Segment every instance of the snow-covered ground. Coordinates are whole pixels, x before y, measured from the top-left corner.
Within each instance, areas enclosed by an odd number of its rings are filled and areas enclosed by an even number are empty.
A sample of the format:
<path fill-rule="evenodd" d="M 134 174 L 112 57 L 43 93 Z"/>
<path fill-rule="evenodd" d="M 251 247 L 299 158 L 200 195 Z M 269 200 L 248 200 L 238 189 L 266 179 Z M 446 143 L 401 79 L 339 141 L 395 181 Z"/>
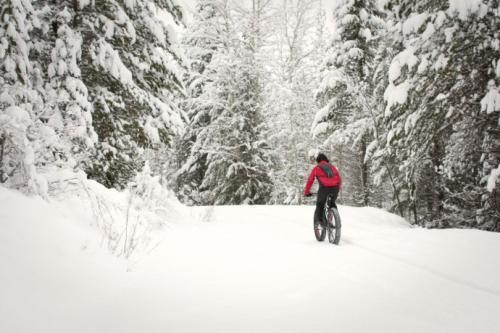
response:
<path fill-rule="evenodd" d="M 101 230 L 90 224 L 91 214 L 73 201 L 49 203 L 38 198 L 27 198 L 16 192 L 0 188 L 0 332 L 102 333 L 145 332 L 416 332 L 496 332 L 500 326 L 500 234 L 469 230 L 429 230 L 412 228 L 398 217 L 373 208 L 339 207 L 344 224 L 340 247 L 314 240 L 311 224 L 313 207 L 267 206 L 238 206 L 193 209 L 184 215 L 185 221 L 177 221 L 154 233 L 155 247 L 147 251 L 138 252 L 128 260 L 113 257 L 103 244 Z"/>

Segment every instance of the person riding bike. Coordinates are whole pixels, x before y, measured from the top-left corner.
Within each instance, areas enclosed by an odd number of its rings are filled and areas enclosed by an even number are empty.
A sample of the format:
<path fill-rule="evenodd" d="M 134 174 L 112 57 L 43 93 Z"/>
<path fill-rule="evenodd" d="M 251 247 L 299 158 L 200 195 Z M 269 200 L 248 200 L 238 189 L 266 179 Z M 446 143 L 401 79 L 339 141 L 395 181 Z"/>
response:
<path fill-rule="evenodd" d="M 307 197 L 312 196 L 310 191 L 315 179 L 317 179 L 319 184 L 319 188 L 317 196 L 316 208 L 314 217 L 314 221 L 323 225 L 324 221 L 322 221 L 323 212 L 326 201 L 328 195 L 331 194 L 333 199 L 333 206 L 336 208 L 335 202 L 337 198 L 341 185 L 341 177 L 339 172 L 335 166 L 331 164 L 325 154 L 321 153 L 318 153 L 315 159 L 317 164 L 310 173 L 304 191 L 304 195 Z"/>

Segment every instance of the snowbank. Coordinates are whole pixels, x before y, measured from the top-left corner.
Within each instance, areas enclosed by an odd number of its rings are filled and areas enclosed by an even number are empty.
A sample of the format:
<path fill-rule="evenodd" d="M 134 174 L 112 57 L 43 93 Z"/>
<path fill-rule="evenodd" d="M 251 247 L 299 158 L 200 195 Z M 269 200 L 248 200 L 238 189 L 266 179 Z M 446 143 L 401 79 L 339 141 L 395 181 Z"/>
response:
<path fill-rule="evenodd" d="M 102 238 L 100 231 L 89 224 L 90 214 L 84 212 L 82 208 L 75 205 L 69 205 L 64 208 L 57 204 L 50 203 L 38 197 L 27 197 L 15 191 L 0 187 L 0 295 L 0 332 L 7 332 L 75 332 L 75 325 L 85 325 L 65 318 L 76 318 L 84 311 L 88 311 L 94 304 L 98 304 L 103 292 L 113 284 L 114 277 L 126 266 L 100 245 Z"/>

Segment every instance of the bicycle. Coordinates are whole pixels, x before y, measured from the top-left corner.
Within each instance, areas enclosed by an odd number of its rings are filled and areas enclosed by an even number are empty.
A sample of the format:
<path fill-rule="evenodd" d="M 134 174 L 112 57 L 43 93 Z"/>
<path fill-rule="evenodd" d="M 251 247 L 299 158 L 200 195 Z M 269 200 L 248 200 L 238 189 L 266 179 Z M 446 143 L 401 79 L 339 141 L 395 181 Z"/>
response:
<path fill-rule="evenodd" d="M 327 233 L 330 244 L 338 245 L 340 240 L 341 234 L 341 221 L 340 216 L 337 209 L 333 204 L 333 200 L 332 195 L 328 195 L 326 201 L 323 214 L 323 221 L 327 222 L 322 224 L 315 220 L 313 224 L 315 237 L 316 237 L 317 241 L 324 241 Z"/>

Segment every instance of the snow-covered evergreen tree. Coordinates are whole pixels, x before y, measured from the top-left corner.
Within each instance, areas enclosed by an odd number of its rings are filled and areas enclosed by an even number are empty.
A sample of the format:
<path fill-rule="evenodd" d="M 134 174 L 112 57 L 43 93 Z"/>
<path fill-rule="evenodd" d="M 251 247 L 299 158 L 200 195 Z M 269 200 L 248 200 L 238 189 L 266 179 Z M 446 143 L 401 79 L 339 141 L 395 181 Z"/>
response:
<path fill-rule="evenodd" d="M 335 158 L 346 165 L 338 165 L 343 170 L 345 189 L 351 196 L 349 203 L 367 205 L 370 197 L 369 160 L 369 153 L 368 149 L 374 138 L 374 125 L 372 115 L 368 112 L 372 105 L 366 103 L 374 93 L 374 85 L 371 81 L 375 67 L 374 60 L 378 50 L 378 40 L 384 27 L 380 12 L 375 1 L 369 0 L 340 0 L 334 10 L 335 33 L 323 70 L 323 78 L 317 92 L 318 103 L 321 108 L 316 114 L 313 124 L 313 131 L 315 135 L 324 138 L 324 146 L 333 150 Z"/>
<path fill-rule="evenodd" d="M 486 176 L 498 162 L 498 154 L 494 152 L 494 137 L 498 131 L 498 123 L 487 119 L 487 112 L 481 113 L 481 103 L 487 111 L 485 94 L 489 90 L 499 92 L 494 84 L 487 88 L 489 81 L 497 76 L 496 64 L 499 54 L 497 24 L 498 14 L 495 3 L 491 1 L 466 2 L 454 1 L 428 1 L 416 7 L 401 1 L 394 1 L 392 8 L 400 15 L 399 34 L 395 37 L 402 41 L 402 51 L 394 57 L 388 74 L 389 84 L 385 92 L 386 108 L 384 121 L 387 131 L 384 149 L 384 158 L 395 161 L 399 166 L 398 178 L 405 186 L 412 218 L 419 223 L 442 226 L 477 226 L 489 229 L 498 228 L 493 221 L 498 220 L 498 194 L 486 192 Z M 481 171 L 480 163 L 488 159 L 488 166 Z M 482 150 L 487 152 L 481 156 L 478 152 Z"/>
<path fill-rule="evenodd" d="M 89 100 L 87 88 L 81 80 L 81 71 L 79 66 L 82 50 L 82 39 L 80 34 L 71 28 L 75 13 L 71 11 L 71 7 L 63 6 L 71 4 L 63 2 L 60 7 L 56 7 L 48 13 L 41 13 L 45 16 L 52 13 L 50 25 L 52 29 L 48 30 L 48 35 L 53 37 L 45 45 L 50 53 L 50 62 L 45 69 L 47 77 L 46 92 L 46 99 L 44 117 L 68 148 L 68 160 L 76 158 L 76 161 L 68 161 L 71 166 L 76 166 L 81 163 L 88 163 L 90 154 L 98 138 L 92 128 L 92 115 L 93 107 Z M 43 44 L 41 44 L 39 50 L 43 50 Z M 47 7 L 40 9 L 44 12 Z M 39 52 L 42 57 L 44 52 Z M 42 62 L 42 67 L 47 66 Z"/>
<path fill-rule="evenodd" d="M 44 193 L 48 187 L 44 177 L 58 168 L 85 168 L 91 176 L 108 186 L 123 187 L 141 168 L 144 161 L 143 151 L 145 147 L 157 149 L 167 146 L 183 125 L 175 99 L 183 92 L 180 80 L 182 59 L 177 44 L 177 26 L 182 23 L 182 12 L 174 0 L 101 1 L 73 0 L 49 1 L 10 0 L 2 3 L 0 23 L 0 102 L 1 122 L 0 145 L 1 165 L 0 177 L 3 182 L 16 187 L 26 187 L 35 192 Z"/>
<path fill-rule="evenodd" d="M 213 115 L 204 144 L 207 153 L 207 170 L 200 188 L 204 201 L 213 204 L 263 204 L 268 202 L 271 193 L 272 185 L 269 173 L 270 169 L 269 147 L 263 135 L 264 127 L 262 116 L 261 86 L 255 69 L 257 65 L 251 48 L 238 45 L 225 54 L 219 54 L 212 62 L 218 69 L 216 78 L 207 88 L 206 96 L 210 99 L 216 101 L 215 108 L 210 111 Z"/>
<path fill-rule="evenodd" d="M 106 0 L 97 2 L 80 2 L 78 20 L 82 26 L 83 43 L 87 46 L 82 55 L 82 77 L 89 91 L 89 95 L 93 105 L 93 125 L 99 137 L 97 152 L 88 171 L 89 175 L 107 186 L 123 187 L 142 167 L 144 161 L 143 148 L 166 145 L 183 125 L 173 99 L 181 90 L 180 79 L 180 58 L 175 47 L 176 37 L 175 27 L 182 21 L 182 13 L 174 0 L 162 1 L 158 0 L 124 1 Z"/>
<path fill-rule="evenodd" d="M 175 174 L 175 185 L 176 191 L 182 201 L 192 204 L 199 204 L 203 202 L 200 196 L 200 186 L 203 180 L 207 167 L 206 163 L 207 153 L 204 144 L 207 133 L 207 128 L 211 122 L 211 111 L 214 106 L 212 101 L 202 98 L 207 83 L 211 82 L 217 69 L 210 65 L 215 53 L 224 51 L 228 33 L 224 23 L 223 10 L 223 4 L 217 0 L 199 0 L 196 5 L 196 10 L 191 24 L 184 37 L 183 44 L 189 66 L 189 70 L 185 76 L 186 98 L 181 105 L 188 117 L 187 129 L 177 143 L 176 151 L 180 166 L 179 170 Z"/>
<path fill-rule="evenodd" d="M 29 57 L 33 46 L 30 35 L 35 27 L 41 25 L 30 0 L 6 0 L 0 8 L 0 182 L 16 188 L 24 189 L 32 193 L 46 194 L 47 188 L 47 180 L 39 174 L 37 168 L 45 164 L 44 156 L 39 156 L 46 152 L 57 150 L 58 143 L 51 128 L 42 122 L 44 107 L 42 74 Z"/>
<path fill-rule="evenodd" d="M 255 59 L 254 40 L 244 33 L 238 34 L 232 21 L 233 17 L 227 1 L 198 1 L 194 24 L 186 36 L 187 54 L 191 64 L 191 71 L 187 77 L 188 98 L 183 104 L 189 117 L 189 125 L 179 147 L 182 164 L 177 176 L 177 191 L 185 202 L 196 204 L 211 204 L 266 203 L 269 197 L 271 184 L 268 174 L 270 169 L 267 144 L 263 141 L 262 96 L 259 75 L 259 65 Z"/>

